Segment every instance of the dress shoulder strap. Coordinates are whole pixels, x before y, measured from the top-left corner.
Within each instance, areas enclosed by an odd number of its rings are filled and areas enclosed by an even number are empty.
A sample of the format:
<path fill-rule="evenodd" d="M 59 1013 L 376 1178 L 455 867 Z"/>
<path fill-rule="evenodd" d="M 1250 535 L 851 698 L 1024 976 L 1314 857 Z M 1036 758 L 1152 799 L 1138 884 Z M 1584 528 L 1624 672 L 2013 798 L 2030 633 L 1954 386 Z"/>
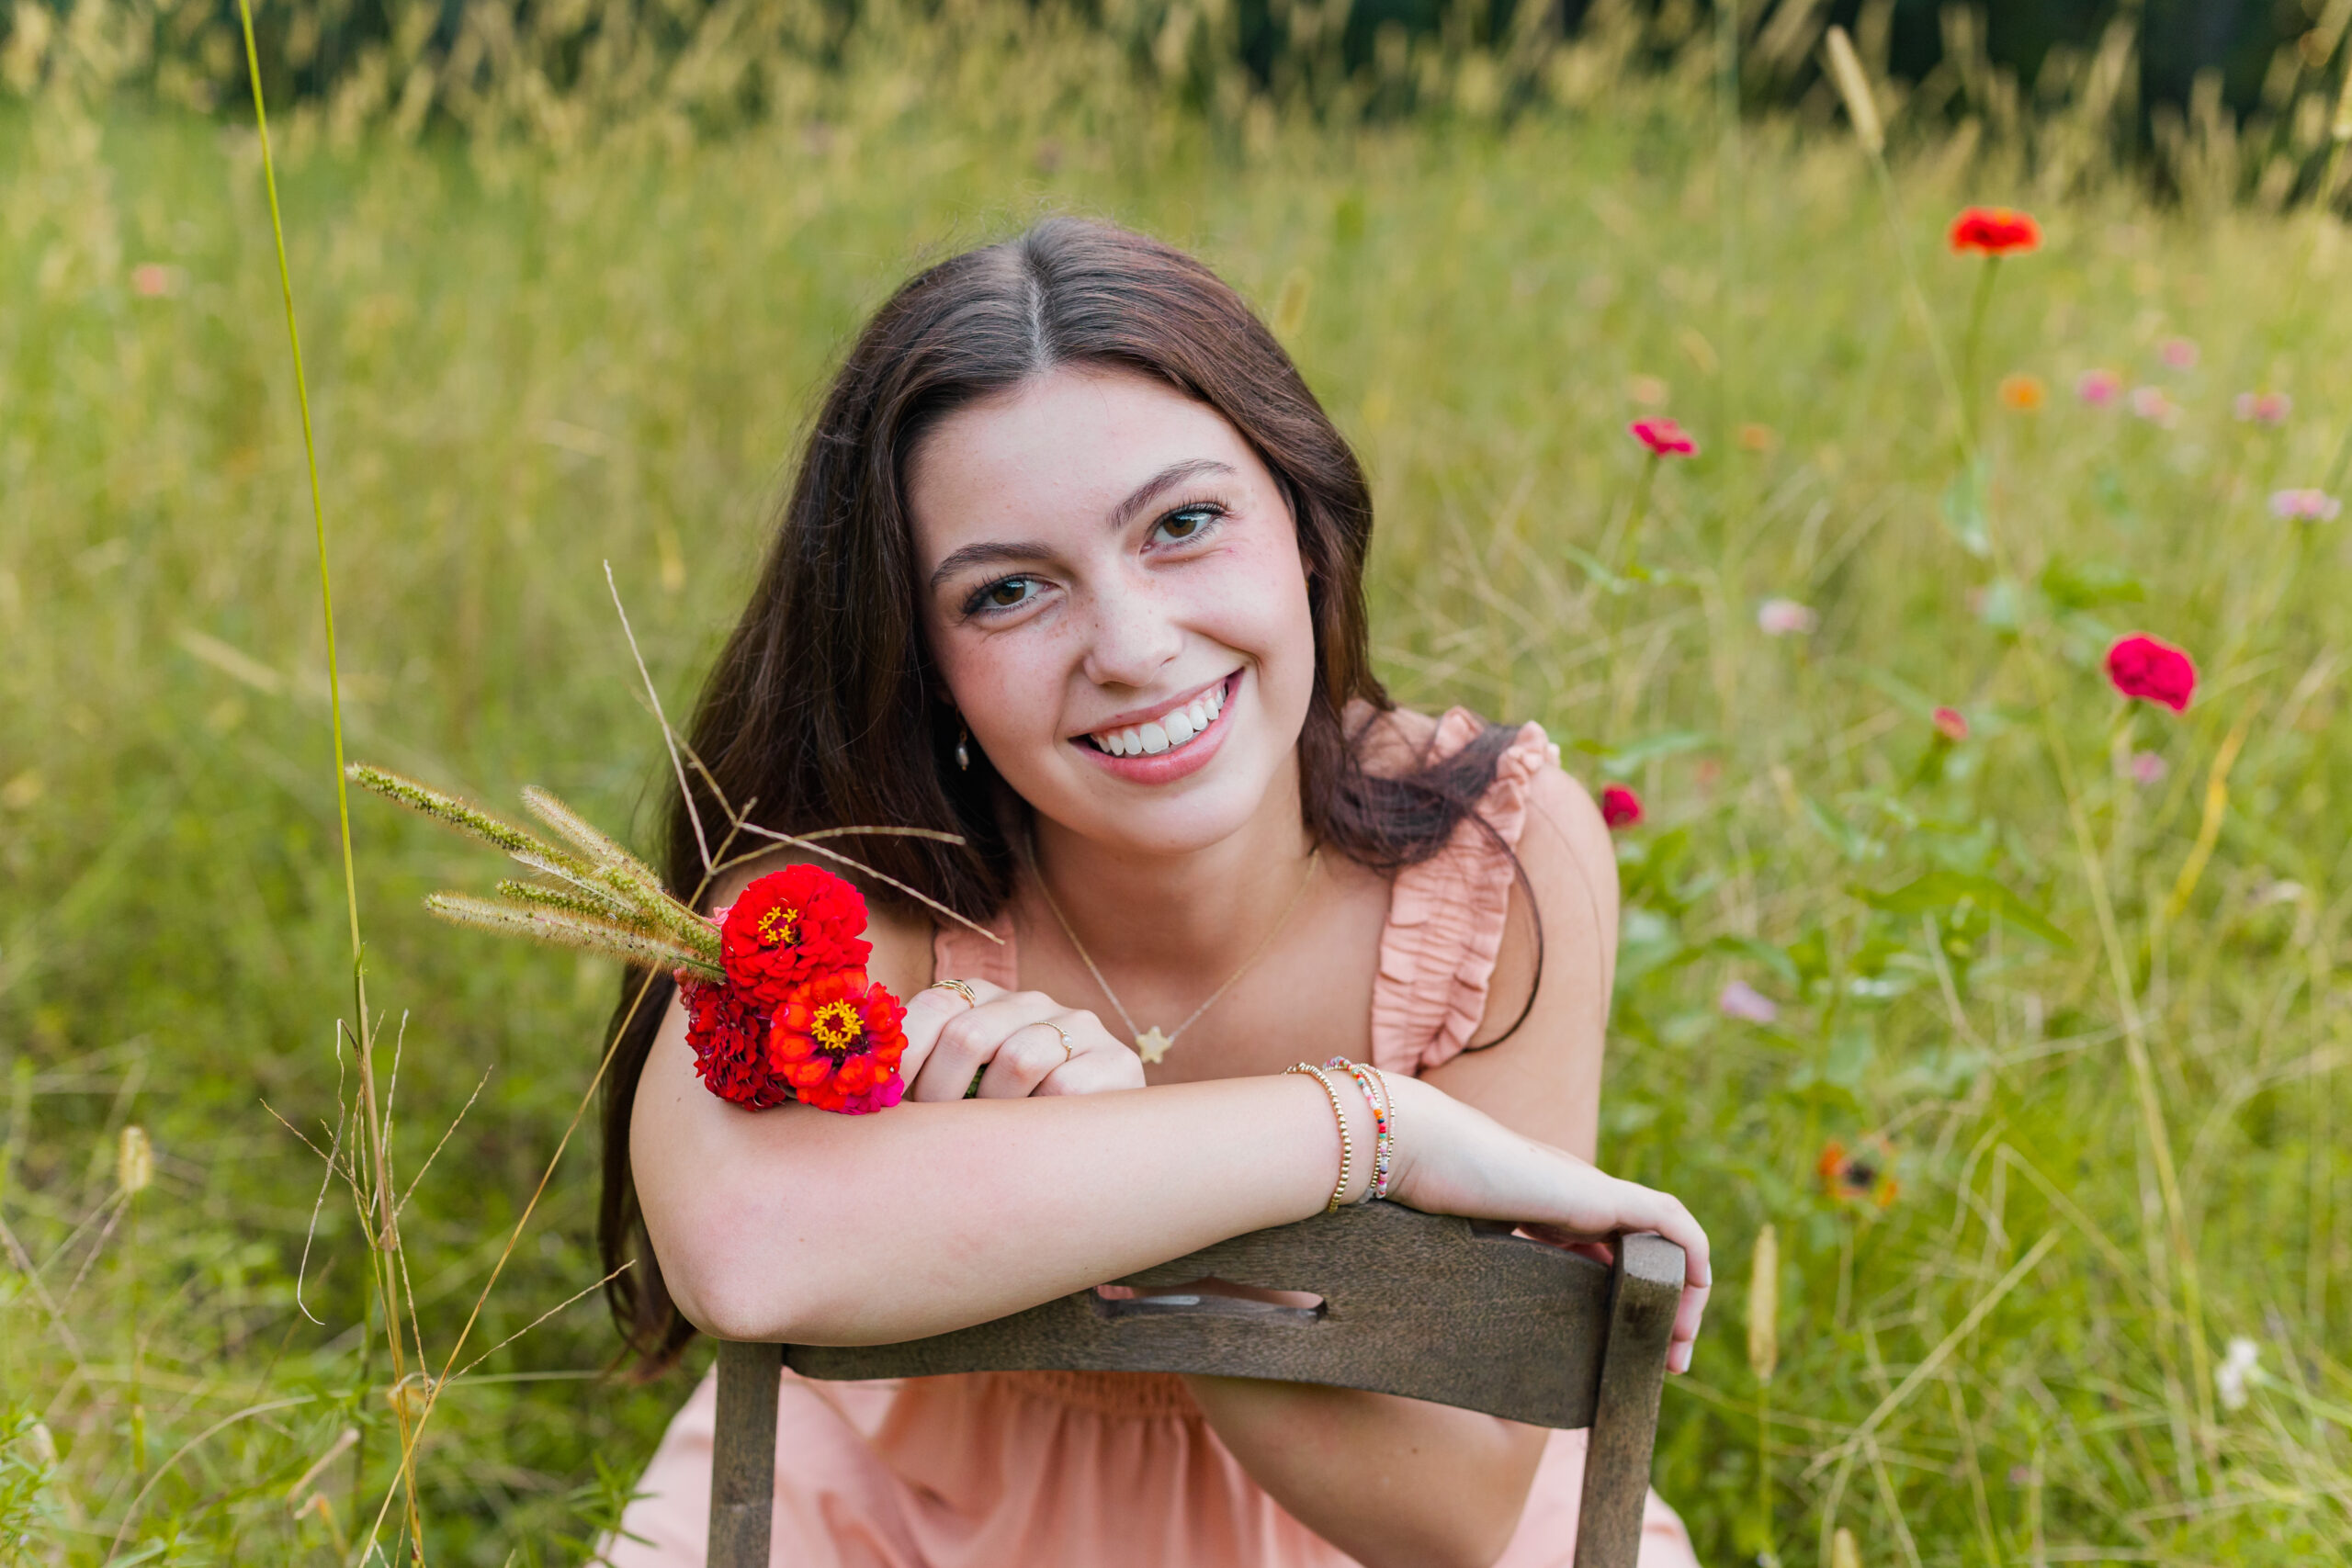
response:
<path fill-rule="evenodd" d="M 1512 856 L 1524 829 L 1531 788 L 1541 773 L 1559 765 L 1559 751 L 1539 724 L 1523 725 L 1498 759 L 1494 778 L 1476 810 L 1492 835 L 1466 818 L 1437 854 L 1397 874 L 1383 933 L 1372 1006 L 1372 1057 L 1385 1070 L 1417 1074 L 1461 1053 L 1484 1015 L 1515 881 Z M 1465 708 L 1456 707 L 1441 716 L 1421 750 L 1424 761 L 1439 761 L 1459 751 L 1486 730 L 1483 721 Z"/>

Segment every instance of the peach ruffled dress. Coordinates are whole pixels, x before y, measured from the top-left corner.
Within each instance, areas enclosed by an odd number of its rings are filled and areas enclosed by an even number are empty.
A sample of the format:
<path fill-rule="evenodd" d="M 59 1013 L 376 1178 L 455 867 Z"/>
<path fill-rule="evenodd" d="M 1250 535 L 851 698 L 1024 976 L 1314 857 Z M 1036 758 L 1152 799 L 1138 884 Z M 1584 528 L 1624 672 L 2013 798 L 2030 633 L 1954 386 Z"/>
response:
<path fill-rule="evenodd" d="M 1210 1429 L 1180 1378 L 1170 1374 L 984 1373 L 881 1382 L 826 1382 L 784 1375 L 780 1394 L 773 1563 L 782 1568 L 1339 1568 L 1352 1561 L 1303 1527 L 1257 1485 Z M 1439 854 L 1396 876 L 1374 988 L 1372 1056 L 1384 1070 L 1416 1074 L 1458 1054 L 1481 1019 L 1504 927 L 1513 872 L 1494 841 L 1465 822 Z M 605 1557 L 616 1568 L 699 1568 L 705 1560 L 716 1388 L 707 1377 L 672 1422 Z M 1552 1433 L 1519 1528 L 1497 1568 L 1568 1568 L 1573 1555 L 1586 1434 Z M 1518 842 L 1533 780 L 1559 758 L 1539 727 L 1529 724 L 1504 753 L 1480 810 L 1506 843 Z M 1018 984 L 1013 949 L 948 926 L 935 939 L 935 974 Z M 1652 1493 L 1640 1555 L 1645 1568 L 1696 1563 L 1680 1520 Z M 1459 708 L 1443 716 L 1430 744 L 1441 755 L 1468 744 L 1482 726 Z"/>

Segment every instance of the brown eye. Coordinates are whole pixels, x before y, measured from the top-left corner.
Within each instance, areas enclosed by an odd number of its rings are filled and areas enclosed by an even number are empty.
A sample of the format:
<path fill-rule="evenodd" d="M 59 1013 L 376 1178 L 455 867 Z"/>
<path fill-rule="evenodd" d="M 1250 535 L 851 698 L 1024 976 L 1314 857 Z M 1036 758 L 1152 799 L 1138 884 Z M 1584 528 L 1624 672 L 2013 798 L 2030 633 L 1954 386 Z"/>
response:
<path fill-rule="evenodd" d="M 967 604 L 967 614 L 993 610 L 1001 610 L 1018 607 L 1034 596 L 1036 581 L 1021 575 L 997 581 L 981 588 Z"/>
<path fill-rule="evenodd" d="M 1154 532 L 1164 542 L 1185 542 L 1204 536 L 1222 514 L 1222 508 L 1200 505 L 1182 508 L 1162 519 Z"/>

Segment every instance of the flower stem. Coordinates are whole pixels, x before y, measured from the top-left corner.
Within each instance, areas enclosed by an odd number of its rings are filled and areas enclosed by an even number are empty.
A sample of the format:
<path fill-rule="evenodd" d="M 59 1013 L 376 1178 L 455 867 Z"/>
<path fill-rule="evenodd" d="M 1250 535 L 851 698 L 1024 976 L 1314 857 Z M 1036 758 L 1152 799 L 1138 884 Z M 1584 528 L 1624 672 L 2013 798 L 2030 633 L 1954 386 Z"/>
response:
<path fill-rule="evenodd" d="M 1964 427 L 1973 433 L 1978 417 L 1981 394 L 1979 385 L 1981 336 L 2001 260 L 1999 254 L 1987 254 L 1974 292 L 1964 342 L 1960 377 L 1962 400 L 1961 412 Z"/>
<path fill-rule="evenodd" d="M 1637 561 L 1641 530 L 1645 518 L 1649 495 L 1661 458 L 1654 451 L 1646 459 L 1636 484 L 1624 530 L 1618 568 L 1621 575 L 1628 571 Z"/>

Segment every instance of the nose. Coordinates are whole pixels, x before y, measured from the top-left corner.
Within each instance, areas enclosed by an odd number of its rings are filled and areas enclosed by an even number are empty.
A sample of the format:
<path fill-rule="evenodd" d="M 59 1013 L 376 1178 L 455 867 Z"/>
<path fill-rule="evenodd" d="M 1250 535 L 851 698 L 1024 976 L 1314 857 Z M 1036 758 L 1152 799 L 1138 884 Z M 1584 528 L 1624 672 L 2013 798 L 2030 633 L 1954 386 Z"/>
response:
<path fill-rule="evenodd" d="M 1098 686 L 1148 688 L 1162 669 L 1181 654 L 1184 639 L 1182 628 L 1149 584 L 1121 581 L 1092 595 L 1090 606 L 1089 642 L 1081 665 L 1085 676 Z"/>

